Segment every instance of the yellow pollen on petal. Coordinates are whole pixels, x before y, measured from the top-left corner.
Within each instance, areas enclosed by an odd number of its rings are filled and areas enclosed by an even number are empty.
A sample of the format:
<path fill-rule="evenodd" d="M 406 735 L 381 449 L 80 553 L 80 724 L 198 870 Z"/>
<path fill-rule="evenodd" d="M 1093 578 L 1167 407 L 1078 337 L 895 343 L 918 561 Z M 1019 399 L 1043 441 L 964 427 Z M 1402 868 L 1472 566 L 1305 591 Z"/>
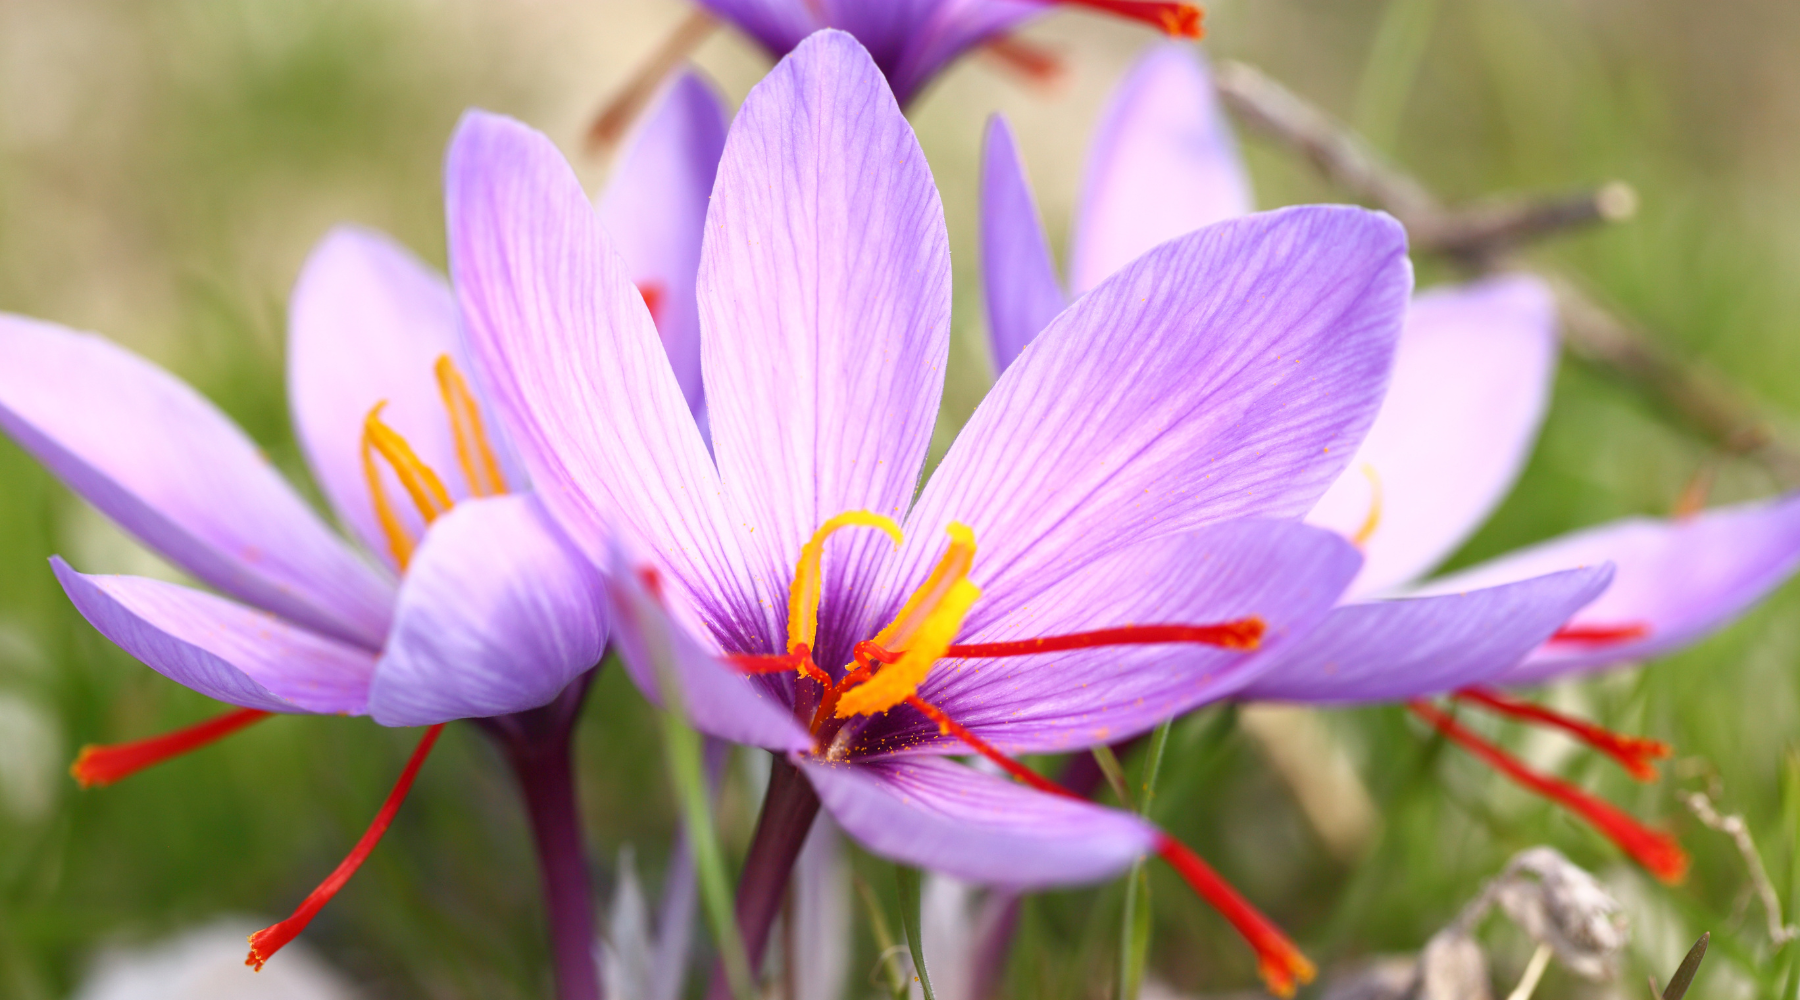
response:
<path fill-rule="evenodd" d="M 909 638 L 907 647 L 895 662 L 884 667 L 867 681 L 843 694 L 836 708 L 838 718 L 886 711 L 914 695 L 936 661 L 942 658 L 956 637 L 969 610 L 982 594 L 981 589 L 963 577 L 958 577 L 946 588 Z"/>
<path fill-rule="evenodd" d="M 903 535 L 897 523 L 891 518 L 864 510 L 855 510 L 841 513 L 827 520 L 802 547 L 789 595 L 788 653 L 795 653 L 802 644 L 810 648 L 815 643 L 818 619 L 818 607 L 822 594 L 822 577 L 821 564 L 825 541 L 839 529 L 854 526 L 876 528 L 887 534 L 897 546 L 903 542 Z"/>
<path fill-rule="evenodd" d="M 361 454 L 363 469 L 370 489 L 375 515 L 397 564 L 404 571 L 412 555 L 413 543 L 386 493 L 375 458 L 378 453 L 393 470 L 427 524 L 451 508 L 452 500 L 436 473 L 420 459 L 403 437 L 379 420 L 386 403 L 385 399 L 373 407 L 365 418 Z"/>
<path fill-rule="evenodd" d="M 437 359 L 434 369 L 443 401 L 452 428 L 458 460 L 469 486 L 471 495 L 477 497 L 502 495 L 508 491 L 500 466 L 485 430 L 477 402 L 466 381 L 447 353 Z"/>
<path fill-rule="evenodd" d="M 1378 472 L 1372 464 L 1364 463 L 1359 467 L 1371 485 L 1371 496 L 1370 507 L 1363 523 L 1352 538 L 1353 543 L 1359 547 L 1367 543 L 1379 527 L 1383 511 L 1383 495 L 1382 482 Z"/>

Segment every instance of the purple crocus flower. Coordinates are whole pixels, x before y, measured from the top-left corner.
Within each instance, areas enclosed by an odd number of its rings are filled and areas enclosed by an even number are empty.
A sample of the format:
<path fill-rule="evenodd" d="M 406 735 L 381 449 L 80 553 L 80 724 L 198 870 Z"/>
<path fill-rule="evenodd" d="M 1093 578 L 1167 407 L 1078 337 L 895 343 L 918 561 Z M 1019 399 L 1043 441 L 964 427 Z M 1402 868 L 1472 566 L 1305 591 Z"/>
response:
<path fill-rule="evenodd" d="M 567 743 L 588 672 L 603 656 L 609 631 L 600 576 L 548 519 L 481 389 L 486 375 L 463 354 L 458 305 L 447 282 L 385 236 L 346 227 L 333 232 L 308 257 L 290 301 L 288 388 L 295 429 L 312 474 L 357 549 L 327 526 L 233 422 L 193 389 L 154 365 L 100 337 L 17 316 L 0 316 L 0 426 L 81 496 L 217 594 L 154 579 L 81 574 L 56 557 L 53 568 L 73 603 L 98 630 L 160 674 L 241 710 L 155 741 L 85 750 L 75 772 L 85 783 L 106 783 L 274 713 L 368 715 L 385 726 L 433 726 L 369 837 L 295 917 L 252 941 L 257 966 L 303 927 L 373 846 L 443 722 L 481 719 L 516 764 L 535 821 L 541 843 L 568 856 L 544 857 L 551 905 L 585 927 L 558 927 L 576 946 L 559 969 L 566 995 L 591 996 L 591 908 L 568 780 Z M 693 287 L 704 207 L 723 140 L 722 107 L 697 79 L 683 77 L 644 125 L 614 184 L 605 214 L 638 265 L 632 276 L 645 300 L 658 296 L 669 354 L 688 375 L 689 401 L 699 405 Z"/>
<path fill-rule="evenodd" d="M 1361 563 L 1350 542 L 1297 521 L 1340 472 L 1379 404 L 1410 283 L 1402 233 L 1391 218 L 1348 207 L 1301 208 L 1242 219 L 1163 245 L 1060 314 L 1002 378 L 913 503 L 942 387 L 948 342 L 949 264 L 941 206 L 921 152 L 873 59 L 847 34 L 825 31 L 800 44 L 748 97 L 729 135 L 709 209 L 698 283 L 703 371 L 714 449 L 709 456 L 622 264 L 555 147 L 519 123 L 477 112 L 464 119 L 449 162 L 451 260 L 471 339 L 546 507 L 608 575 L 620 651 L 643 689 L 657 698 L 665 675 L 694 723 L 710 734 L 779 752 L 738 903 L 751 955 L 758 957 L 800 843 L 821 802 L 848 834 L 887 857 L 988 883 L 1033 886 L 1097 880 L 1153 849 L 1169 859 L 1255 943 L 1270 984 L 1287 988 L 1308 966 L 1287 941 L 1186 849 L 1140 819 L 947 762 L 973 747 L 1040 789 L 1045 783 L 1006 755 L 1075 749 L 1128 736 L 1251 681 L 1269 652 L 1305 632 L 1339 597 Z"/>
<path fill-rule="evenodd" d="M 1687 644 L 1731 620 L 1792 573 L 1800 560 L 1800 498 L 1788 498 L 1667 520 L 1632 519 L 1553 540 L 1426 585 L 1417 583 L 1473 534 L 1515 481 L 1541 424 L 1556 359 L 1554 304 L 1544 283 L 1521 274 L 1423 293 L 1413 302 L 1397 350 L 1392 383 L 1379 415 L 1348 468 L 1306 518 L 1354 540 L 1366 558 L 1347 603 L 1301 641 L 1290 645 L 1239 696 L 1326 705 L 1414 699 L 1482 684 L 1528 684 L 1575 671 L 1637 660 Z M 1120 84 L 1098 130 L 1081 195 L 1070 253 L 1070 286 L 1078 295 L 1163 240 L 1249 212 L 1251 187 L 1203 63 L 1191 48 L 1169 45 L 1148 52 Z M 993 356 L 1003 370 L 1044 325 L 1065 298 L 1006 124 L 997 118 L 990 128 L 984 172 L 983 251 Z M 1554 571 L 1611 562 L 1617 577 L 1604 589 L 1568 578 L 1580 612 L 1521 648 L 1518 630 L 1494 633 L 1481 624 L 1487 614 L 1507 616 L 1525 581 Z M 1675 878 L 1684 864 L 1672 840 L 1633 828 L 1598 804 L 1574 799 L 1554 796 L 1623 835 L 1622 843 L 1655 872 Z M 1659 748 L 1483 693 L 1484 705 L 1564 726 L 1645 774 L 1642 756 Z M 1377 595 L 1405 595 L 1409 600 L 1367 600 Z"/>
<path fill-rule="evenodd" d="M 701 5 L 743 31 L 777 59 L 787 54 L 810 34 L 829 27 L 850 33 L 863 44 L 887 78 L 894 96 L 903 105 L 909 103 L 942 69 L 964 53 L 1059 5 L 1086 8 L 1147 23 L 1173 36 L 1200 38 L 1202 14 L 1197 4 L 1151 0 L 697 0 Z"/>

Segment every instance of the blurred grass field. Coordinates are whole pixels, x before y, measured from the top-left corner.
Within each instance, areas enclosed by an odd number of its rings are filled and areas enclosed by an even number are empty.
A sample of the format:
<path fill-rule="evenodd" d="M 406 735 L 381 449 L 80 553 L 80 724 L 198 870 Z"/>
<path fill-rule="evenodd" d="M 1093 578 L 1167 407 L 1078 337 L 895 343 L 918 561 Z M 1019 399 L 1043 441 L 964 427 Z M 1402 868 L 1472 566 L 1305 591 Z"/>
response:
<path fill-rule="evenodd" d="M 441 263 L 440 156 L 456 116 L 471 103 L 518 115 L 560 140 L 595 187 L 606 165 L 578 155 L 585 120 L 685 11 L 677 0 L 172 0 L 157 4 L 11 0 L 0 3 L 0 308 L 104 332 L 194 381 L 302 483 L 305 475 L 287 425 L 281 362 L 286 291 L 309 245 L 338 220 L 377 225 Z M 1371 133 L 1400 162 L 1452 199 L 1628 180 L 1643 199 L 1635 221 L 1540 249 L 1686 357 L 1722 373 L 1786 427 L 1800 424 L 1800 4 L 1763 0 L 1699 7 L 1667 0 L 1224 0 L 1209 10 L 1210 53 L 1249 60 Z M 1664 977 L 1703 928 L 1714 946 L 1694 996 L 1793 997 L 1796 944 L 1774 955 L 1731 842 L 1694 822 L 1673 796 L 1677 788 L 1717 789 L 1721 808 L 1745 814 L 1790 915 L 1800 895 L 1800 589 L 1791 585 L 1730 630 L 1647 669 L 1547 691 L 1554 703 L 1674 743 L 1679 755 L 1658 784 L 1640 785 L 1552 738 L 1493 729 L 1525 755 L 1680 833 L 1696 862 L 1685 886 L 1665 889 L 1630 868 L 1606 842 L 1424 735 L 1398 708 L 1334 713 L 1325 722 L 1366 783 L 1382 825 L 1364 858 L 1334 860 L 1230 710 L 1213 709 L 1177 726 L 1156 815 L 1293 931 L 1322 966 L 1420 946 L 1516 849 L 1547 842 L 1605 877 L 1628 903 L 1635 943 L 1617 984 L 1593 987 L 1553 968 L 1540 996 L 1642 996 L 1644 974 Z M 80 744 L 136 738 L 199 719 L 216 708 L 111 648 L 66 604 L 45 563 L 56 552 L 88 571 L 165 572 L 8 443 L 0 443 L 0 997 L 64 998 L 100 948 L 163 936 L 223 913 L 279 918 L 339 859 L 377 807 L 406 754 L 408 738 L 357 719 L 286 717 L 110 788 L 79 792 L 64 771 Z M 545 996 L 547 965 L 534 870 L 507 776 L 472 727 L 452 727 L 380 851 L 306 935 L 374 999 Z M 913 115 L 944 194 L 957 272 L 956 334 L 939 439 L 945 445 L 987 388 L 973 231 L 979 126 L 993 109 L 1012 117 L 1056 245 L 1062 245 L 1089 132 L 1108 89 L 1150 34 L 1100 17 L 1057 13 L 1026 32 L 1066 56 L 1071 73 L 1052 90 L 1022 84 L 980 56 L 964 62 L 920 101 Z M 1770 494 L 1777 485 L 1756 466 L 1720 457 L 1654 403 L 1609 375 L 1565 362 L 1543 438 L 1517 490 L 1455 564 L 1624 514 L 1665 513 L 1700 469 L 1717 467 L 1717 503 Z M 596 684 L 581 731 L 582 791 L 596 862 L 633 843 L 654 886 L 673 821 L 652 713 L 616 670 Z M 1033 900 L 1010 974 L 1012 996 L 1045 999 L 1107 996 L 1123 890 L 1117 885 Z M 1248 953 L 1168 872 L 1154 874 L 1155 975 L 1185 992 L 1245 987 L 1254 981 Z M 1337 197 L 1281 151 L 1245 142 L 1263 206 Z M 737 101 L 767 64 L 727 31 L 706 42 L 697 60 Z M 733 785 L 721 810 L 727 845 L 742 852 L 756 804 Z M 1499 982 L 1515 979 L 1530 945 L 1495 923 Z M 850 995 L 870 995 L 875 946 L 861 930 Z M 891 881 L 863 857 L 871 884 Z"/>

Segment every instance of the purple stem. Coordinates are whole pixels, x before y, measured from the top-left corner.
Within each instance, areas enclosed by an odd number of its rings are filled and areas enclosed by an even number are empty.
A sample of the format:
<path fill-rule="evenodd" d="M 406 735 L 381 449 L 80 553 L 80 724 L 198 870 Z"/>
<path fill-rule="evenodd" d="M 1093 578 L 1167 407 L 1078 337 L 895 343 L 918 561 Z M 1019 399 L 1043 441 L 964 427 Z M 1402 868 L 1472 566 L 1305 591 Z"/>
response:
<path fill-rule="evenodd" d="M 477 720 L 500 747 L 518 780 L 537 851 L 550 936 L 558 1000 L 601 1000 L 602 992 L 595 952 L 597 940 L 592 882 L 586 856 L 573 772 L 572 741 L 575 722 L 594 670 L 574 682 L 549 705 L 508 716 Z"/>
<path fill-rule="evenodd" d="M 776 755 L 773 762 L 763 807 L 739 884 L 736 900 L 736 916 L 753 977 L 760 973 L 773 922 L 781 910 L 793 869 L 821 804 L 810 782 L 784 757 Z M 730 986 L 721 963 L 715 965 L 707 1000 L 731 1000 Z"/>

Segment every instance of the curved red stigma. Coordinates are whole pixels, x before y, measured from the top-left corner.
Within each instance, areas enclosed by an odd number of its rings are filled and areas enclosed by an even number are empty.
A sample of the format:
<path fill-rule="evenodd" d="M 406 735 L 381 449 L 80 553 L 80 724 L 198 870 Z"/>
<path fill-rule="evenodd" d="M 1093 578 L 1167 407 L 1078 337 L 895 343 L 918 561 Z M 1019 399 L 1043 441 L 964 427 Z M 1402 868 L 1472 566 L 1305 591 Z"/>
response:
<path fill-rule="evenodd" d="M 207 745 L 270 716 L 271 712 L 242 708 L 219 715 L 198 724 L 151 738 L 122 744 L 83 746 L 69 772 L 83 788 L 110 784 L 161 762 Z"/>
<path fill-rule="evenodd" d="M 1234 650 L 1255 650 L 1266 633 L 1266 624 L 1260 617 L 1253 616 L 1215 625 L 1153 625 L 1129 626 L 1014 641 L 949 646 L 945 656 L 955 658 L 997 658 L 1109 646 L 1178 643 L 1194 643 Z"/>
<path fill-rule="evenodd" d="M 429 728 L 421 739 L 391 792 L 369 827 L 343 861 L 300 905 L 289 918 L 249 936 L 250 950 L 244 963 L 259 972 L 274 954 L 300 934 L 317 914 L 347 883 L 378 844 L 410 790 L 420 768 L 429 754 L 445 725 L 441 723 Z"/>
<path fill-rule="evenodd" d="M 1570 625 L 1556 631 L 1549 639 L 1548 643 L 1594 646 L 1614 645 L 1637 640 L 1648 636 L 1651 630 L 1648 624 L 1641 621 L 1606 625 Z"/>
<path fill-rule="evenodd" d="M 1409 702 L 1409 709 L 1475 756 L 1522 786 L 1563 806 L 1581 817 L 1659 879 L 1672 885 L 1684 877 L 1688 864 L 1688 857 L 1673 836 L 1649 828 L 1611 805 L 1564 781 L 1535 772 L 1500 749 L 1459 724 L 1449 715 L 1422 701 Z"/>
<path fill-rule="evenodd" d="M 1260 974 L 1271 992 L 1283 998 L 1293 996 L 1297 985 L 1310 982 L 1316 976 L 1316 968 L 1280 929 L 1246 900 L 1202 859 L 1178 840 L 1159 831 L 1156 852 L 1177 871 L 1195 892 L 1221 913 L 1256 952 Z"/>
<path fill-rule="evenodd" d="M 648 310 L 654 323 L 660 325 L 661 317 L 661 307 L 666 294 L 664 286 L 660 282 L 647 281 L 638 283 L 636 287 Z"/>
<path fill-rule="evenodd" d="M 1054 84 L 1066 76 L 1068 69 L 1059 53 L 1013 35 L 1000 35 L 988 41 L 983 47 L 984 51 L 995 58 L 1001 65 L 1033 84 L 1043 86 Z"/>
<path fill-rule="evenodd" d="M 1205 37 L 1202 26 L 1203 12 L 1199 6 L 1190 3 L 1172 2 L 1159 2 L 1155 0 L 1059 0 L 1064 4 L 1089 8 L 1147 24 L 1161 29 L 1171 36 L 1192 39 Z"/>
<path fill-rule="evenodd" d="M 1481 688 L 1468 688 L 1454 693 L 1456 699 L 1480 705 L 1499 714 L 1541 724 L 1564 731 L 1617 761 L 1634 778 L 1641 781 L 1653 780 L 1658 774 L 1653 761 L 1672 757 L 1672 749 L 1669 744 L 1650 738 L 1616 733 L 1590 722 L 1560 713 L 1540 705 Z"/>

